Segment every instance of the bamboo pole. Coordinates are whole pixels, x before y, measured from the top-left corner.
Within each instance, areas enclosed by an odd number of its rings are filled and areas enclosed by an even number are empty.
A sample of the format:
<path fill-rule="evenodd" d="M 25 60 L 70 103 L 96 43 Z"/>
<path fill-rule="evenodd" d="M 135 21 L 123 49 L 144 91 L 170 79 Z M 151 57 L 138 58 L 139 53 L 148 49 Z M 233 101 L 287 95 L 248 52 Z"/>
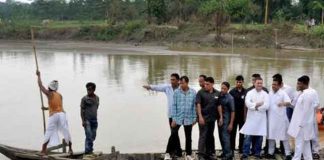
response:
<path fill-rule="evenodd" d="M 36 50 L 34 39 L 34 31 L 32 26 L 31 31 L 31 38 L 33 49 L 33 50 L 35 61 L 37 71 L 39 71 L 39 67 L 38 62 Z M 45 135 L 46 127 L 45 113 L 43 107 L 44 109 L 44 104 L 43 95 L 41 89 L 39 88 L 41 103 L 42 106 L 41 106 L 43 121 L 43 127 L 44 133 Z"/>
<path fill-rule="evenodd" d="M 265 9 L 265 13 L 264 24 L 267 25 L 268 23 L 268 12 L 269 4 L 269 0 L 266 0 L 266 2 L 265 6 L 266 4 Z"/>

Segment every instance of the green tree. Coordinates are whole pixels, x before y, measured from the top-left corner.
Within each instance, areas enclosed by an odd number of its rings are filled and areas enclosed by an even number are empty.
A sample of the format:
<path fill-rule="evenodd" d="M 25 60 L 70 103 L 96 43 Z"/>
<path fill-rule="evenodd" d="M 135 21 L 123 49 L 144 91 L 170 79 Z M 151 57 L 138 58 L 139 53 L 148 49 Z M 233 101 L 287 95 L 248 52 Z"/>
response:
<path fill-rule="evenodd" d="M 167 18 L 166 15 L 166 5 L 164 0 L 147 0 L 147 6 L 148 22 L 151 23 L 154 17 L 155 19 L 156 17 L 156 22 L 159 24 L 166 22 Z"/>
<path fill-rule="evenodd" d="M 310 8 L 315 11 L 316 11 L 320 10 L 321 14 L 321 23 L 323 26 L 324 14 L 324 2 L 321 0 L 315 0 L 308 4 L 309 5 L 309 9 Z"/>
<path fill-rule="evenodd" d="M 226 0 L 209 0 L 202 4 L 202 5 L 199 9 L 200 13 L 202 13 L 202 15 L 207 17 L 208 19 L 212 19 L 214 27 L 215 27 L 216 31 L 218 37 L 220 37 L 222 32 L 222 28 L 228 23 L 229 17 L 229 12 L 228 10 L 229 6 L 229 2 Z"/>

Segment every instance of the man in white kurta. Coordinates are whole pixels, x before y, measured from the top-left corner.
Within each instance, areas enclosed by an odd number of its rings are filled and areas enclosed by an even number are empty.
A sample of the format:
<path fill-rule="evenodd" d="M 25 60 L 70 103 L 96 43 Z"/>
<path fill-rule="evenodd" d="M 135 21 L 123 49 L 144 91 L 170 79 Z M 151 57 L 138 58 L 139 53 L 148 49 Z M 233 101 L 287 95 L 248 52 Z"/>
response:
<path fill-rule="evenodd" d="M 316 90 L 310 87 L 309 89 L 310 89 L 312 96 L 313 97 L 314 97 L 313 105 L 314 109 L 314 117 L 315 115 L 314 122 L 314 128 L 315 136 L 311 141 L 311 148 L 313 156 L 314 159 L 318 159 L 320 158 L 319 153 L 320 146 L 319 141 L 319 134 L 317 121 L 316 114 L 317 112 L 320 108 L 319 96 Z"/>
<path fill-rule="evenodd" d="M 260 157 L 262 142 L 262 138 L 267 135 L 267 118 L 266 111 L 268 110 L 269 106 L 269 96 L 266 92 L 262 90 L 263 85 L 263 81 L 261 78 L 257 78 L 255 84 L 255 88 L 248 92 L 246 96 L 245 103 L 247 107 L 248 111 L 247 112 L 246 122 L 245 123 L 240 131 L 240 133 L 244 134 L 245 136 L 243 148 L 243 154 L 242 159 L 247 159 L 250 152 L 251 142 L 253 138 L 255 141 L 255 146 L 253 149 L 254 156 L 259 157 Z"/>
<path fill-rule="evenodd" d="M 286 107 L 290 106 L 291 101 L 288 95 L 284 90 L 280 89 L 283 80 L 274 78 L 272 85 L 272 90 L 269 95 L 270 99 L 270 106 L 268 112 L 268 126 L 269 124 L 267 140 L 268 139 L 269 140 L 268 157 L 270 158 L 274 158 L 275 144 L 276 141 L 282 141 L 285 151 L 286 159 L 291 159 L 290 147 L 288 139 L 289 137 L 287 133 L 289 122 L 286 111 Z"/>
<path fill-rule="evenodd" d="M 308 87 L 309 81 L 309 77 L 307 76 L 303 76 L 298 79 L 297 85 L 297 89 L 301 91 L 301 93 L 298 98 L 296 103 L 291 121 L 288 130 L 288 134 L 293 137 L 295 138 L 295 153 L 293 159 L 294 160 L 300 160 L 302 155 L 303 155 L 304 159 L 307 160 L 313 160 L 311 151 L 310 140 L 314 138 L 315 137 L 314 126 L 314 116 L 315 118 L 313 105 L 314 97 L 312 92 Z"/>

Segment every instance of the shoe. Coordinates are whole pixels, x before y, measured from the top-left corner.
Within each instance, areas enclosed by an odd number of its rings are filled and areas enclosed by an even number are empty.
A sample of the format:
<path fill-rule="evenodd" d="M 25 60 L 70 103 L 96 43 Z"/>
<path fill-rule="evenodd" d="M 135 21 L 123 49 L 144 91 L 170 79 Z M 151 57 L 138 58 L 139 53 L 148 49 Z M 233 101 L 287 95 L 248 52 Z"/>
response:
<path fill-rule="evenodd" d="M 212 154 L 208 154 L 205 158 L 205 159 L 212 160 L 216 160 L 217 158 L 216 154 L 214 153 L 210 153 Z"/>
<path fill-rule="evenodd" d="M 285 157 L 285 160 L 292 160 L 292 156 L 290 155 L 289 155 Z"/>
<path fill-rule="evenodd" d="M 270 154 L 266 154 L 265 157 L 267 159 L 276 159 L 276 157 L 275 156 Z"/>
<path fill-rule="evenodd" d="M 315 153 L 312 154 L 314 160 L 315 158 L 316 160 L 319 159 L 320 159 L 320 158 L 319 154 Z"/>
<path fill-rule="evenodd" d="M 248 160 L 248 156 L 244 155 L 242 155 L 241 158 L 241 160 Z"/>
<path fill-rule="evenodd" d="M 172 159 L 169 153 L 166 153 L 164 159 L 165 160 L 172 160 Z"/>
<path fill-rule="evenodd" d="M 186 158 L 186 160 L 193 160 L 195 159 L 190 156 L 192 155 L 187 155 Z"/>
<path fill-rule="evenodd" d="M 259 155 L 254 155 L 254 156 L 256 160 L 261 159 L 263 158 Z M 274 157 L 274 159 L 275 159 L 275 158 Z"/>
<path fill-rule="evenodd" d="M 219 155 L 218 154 L 217 158 L 223 158 L 224 157 L 223 153 Z"/>

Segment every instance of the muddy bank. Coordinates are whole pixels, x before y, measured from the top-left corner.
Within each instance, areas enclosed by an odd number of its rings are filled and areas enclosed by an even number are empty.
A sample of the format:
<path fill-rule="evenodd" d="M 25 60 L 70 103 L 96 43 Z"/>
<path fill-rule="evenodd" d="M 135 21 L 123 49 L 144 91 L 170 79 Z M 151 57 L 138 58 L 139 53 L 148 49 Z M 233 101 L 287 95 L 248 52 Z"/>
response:
<path fill-rule="evenodd" d="M 154 44 L 160 46 L 173 46 L 173 48 L 184 48 L 188 46 L 192 48 L 233 48 L 283 48 L 294 49 L 321 48 L 323 47 L 323 43 L 321 39 L 321 34 L 318 35 L 311 31 L 306 31 L 302 29 L 297 25 L 288 24 L 272 25 L 257 27 L 254 25 L 247 26 L 241 25 L 229 25 L 223 28 L 221 35 L 215 35 L 216 32 L 213 27 L 202 24 L 194 24 L 190 23 L 186 24 L 170 25 L 150 25 L 139 23 L 133 24 L 125 24 L 98 26 L 63 27 L 57 28 L 49 26 L 35 29 L 35 38 L 39 40 L 57 40 L 90 41 L 97 41 L 117 43 L 129 43 L 137 45 L 148 44 Z M 0 39 L 5 40 L 30 40 L 30 28 L 26 26 L 17 28 L 12 28 L 0 27 Z"/>

